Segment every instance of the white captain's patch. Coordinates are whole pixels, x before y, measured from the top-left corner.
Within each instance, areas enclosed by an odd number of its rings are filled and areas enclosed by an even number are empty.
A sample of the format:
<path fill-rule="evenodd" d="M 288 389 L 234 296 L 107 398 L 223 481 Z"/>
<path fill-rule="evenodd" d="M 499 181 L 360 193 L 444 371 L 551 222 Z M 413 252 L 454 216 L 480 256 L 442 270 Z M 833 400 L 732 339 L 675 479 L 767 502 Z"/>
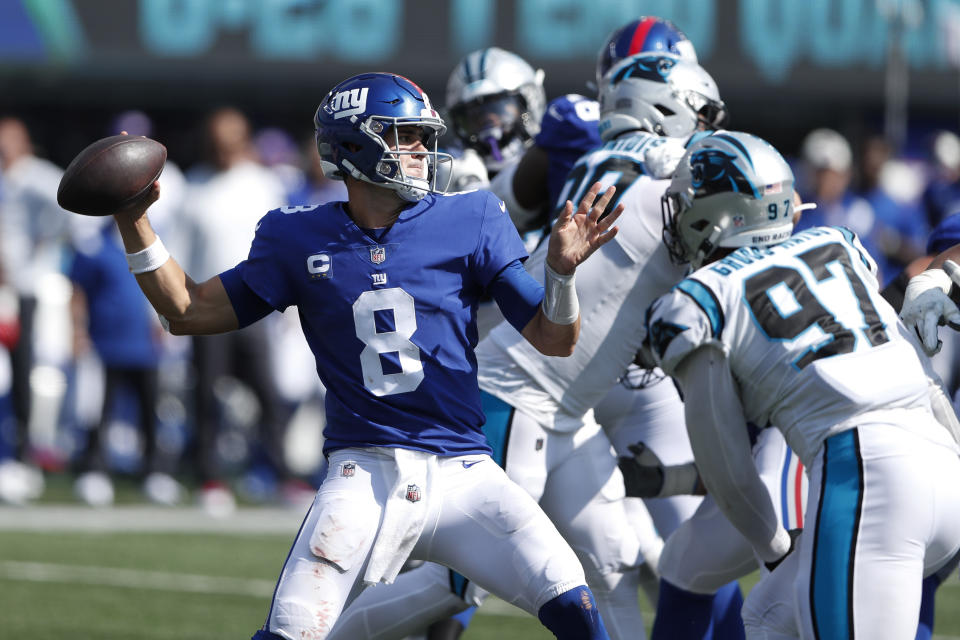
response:
<path fill-rule="evenodd" d="M 330 255 L 324 251 L 307 257 L 306 262 L 307 269 L 310 279 L 326 279 L 332 277 L 332 260 Z"/>

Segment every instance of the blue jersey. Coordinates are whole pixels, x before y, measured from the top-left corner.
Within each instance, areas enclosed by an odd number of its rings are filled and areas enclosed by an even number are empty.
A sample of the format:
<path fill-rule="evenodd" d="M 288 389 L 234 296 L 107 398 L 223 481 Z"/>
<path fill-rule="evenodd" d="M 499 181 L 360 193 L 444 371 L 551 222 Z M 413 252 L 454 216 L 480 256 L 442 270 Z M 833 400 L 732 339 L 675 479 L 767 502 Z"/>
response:
<path fill-rule="evenodd" d="M 443 455 L 490 452 L 481 430 L 484 420 L 477 381 L 477 365 L 473 350 L 477 341 L 476 306 L 488 286 L 507 265 L 526 258 L 526 251 L 502 203 L 486 190 L 460 194 L 428 197 L 401 212 L 397 221 L 378 238 L 356 226 L 340 202 L 319 206 L 287 207 L 269 212 L 260 222 L 248 259 L 235 268 L 246 285 L 277 311 L 296 304 L 305 336 L 316 358 L 317 370 L 327 390 L 324 452 L 345 447 L 393 446 L 423 450 Z"/>
<path fill-rule="evenodd" d="M 128 266 L 124 250 L 112 226 L 108 225 L 98 235 L 86 241 L 74 256 L 68 277 L 84 292 L 87 301 L 89 322 L 88 331 L 97 353 L 104 365 L 109 367 L 150 368 L 157 367 L 159 360 L 159 347 L 154 337 L 152 312 Z"/>
<path fill-rule="evenodd" d="M 548 168 L 547 183 L 550 207 L 556 203 L 568 174 L 578 159 L 586 153 L 599 146 L 602 142 L 598 131 L 599 107 L 597 102 L 576 94 L 567 94 L 551 101 L 542 120 L 541 129 L 535 138 L 535 143 L 548 154 Z"/>

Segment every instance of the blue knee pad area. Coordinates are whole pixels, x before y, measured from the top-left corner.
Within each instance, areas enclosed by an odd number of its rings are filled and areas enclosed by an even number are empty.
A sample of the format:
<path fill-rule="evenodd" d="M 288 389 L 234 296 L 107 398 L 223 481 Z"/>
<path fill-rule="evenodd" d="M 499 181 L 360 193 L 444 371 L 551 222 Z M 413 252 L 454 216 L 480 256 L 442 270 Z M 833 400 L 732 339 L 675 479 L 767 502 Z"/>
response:
<path fill-rule="evenodd" d="M 558 640 L 609 640 L 609 636 L 604 626 L 593 595 L 589 588 L 584 585 L 573 588 L 549 601 L 540 608 L 538 616 L 542 624 L 550 630 Z"/>
<path fill-rule="evenodd" d="M 714 640 L 744 640 L 746 635 L 742 619 L 741 612 L 744 603 L 743 596 L 738 583 L 734 581 L 724 586 L 715 594 L 711 613 L 711 628 L 707 638 Z"/>
<path fill-rule="evenodd" d="M 471 606 L 463 611 L 453 616 L 452 615 L 453 619 L 458 621 L 462 626 L 465 630 L 468 626 L 473 616 L 477 611 L 477 607 Z"/>
<path fill-rule="evenodd" d="M 931 640 L 933 635 L 936 591 L 941 583 L 941 579 L 939 575 L 935 574 L 924 579 L 922 585 L 922 595 L 917 632 L 914 640 Z"/>
<path fill-rule="evenodd" d="M 661 578 L 658 604 L 650 639 L 655 640 L 741 640 L 746 637 L 740 612 L 743 604 L 742 594 L 736 582 L 729 583 L 713 594 L 700 594 L 683 590 Z"/>

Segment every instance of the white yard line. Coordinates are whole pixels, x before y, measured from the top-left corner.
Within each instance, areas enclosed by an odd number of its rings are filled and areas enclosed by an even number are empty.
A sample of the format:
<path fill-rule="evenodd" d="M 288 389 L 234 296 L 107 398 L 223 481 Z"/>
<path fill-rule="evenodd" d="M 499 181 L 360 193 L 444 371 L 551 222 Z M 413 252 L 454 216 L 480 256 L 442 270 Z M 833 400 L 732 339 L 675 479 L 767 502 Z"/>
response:
<path fill-rule="evenodd" d="M 270 580 L 225 577 L 105 567 L 32 562 L 2 561 L 0 565 L 0 580 L 87 585 L 156 590 L 175 592 L 246 596 L 260 598 L 271 598 L 275 584 Z M 491 595 L 478 612 L 478 615 L 489 615 L 519 617 L 529 616 L 526 612 Z"/>
<path fill-rule="evenodd" d="M 269 580 L 222 577 L 102 567 L 29 562 L 5 561 L 0 563 L 0 578 L 11 580 L 93 585 L 181 592 L 250 596 L 261 598 L 273 596 L 274 583 Z"/>
<path fill-rule="evenodd" d="M 77 505 L 46 505 L 22 507 L 0 507 L 0 531 L 56 531 L 174 533 L 258 534 L 273 533 L 295 535 L 306 510 L 277 508 L 242 508 L 225 517 L 213 517 L 197 507 L 168 508 L 135 505 L 98 509 Z"/>

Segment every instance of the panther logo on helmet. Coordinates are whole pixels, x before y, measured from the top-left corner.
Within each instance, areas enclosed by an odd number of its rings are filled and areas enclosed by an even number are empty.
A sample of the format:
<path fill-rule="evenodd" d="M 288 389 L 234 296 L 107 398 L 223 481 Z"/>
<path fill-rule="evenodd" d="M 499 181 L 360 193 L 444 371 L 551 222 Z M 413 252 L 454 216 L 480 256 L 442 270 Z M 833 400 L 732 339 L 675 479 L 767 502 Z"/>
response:
<path fill-rule="evenodd" d="M 633 59 L 632 63 L 620 67 L 609 82 L 616 84 L 625 79 L 630 78 L 649 80 L 665 83 L 671 69 L 678 63 L 676 58 L 652 56 L 641 56 Z"/>
<path fill-rule="evenodd" d="M 692 184 L 696 196 L 700 197 L 712 194 L 733 191 L 756 197 L 761 197 L 756 188 L 752 185 L 742 169 L 737 164 L 737 157 L 720 149 L 712 148 L 698 150 L 690 156 L 690 167 L 692 178 Z"/>

